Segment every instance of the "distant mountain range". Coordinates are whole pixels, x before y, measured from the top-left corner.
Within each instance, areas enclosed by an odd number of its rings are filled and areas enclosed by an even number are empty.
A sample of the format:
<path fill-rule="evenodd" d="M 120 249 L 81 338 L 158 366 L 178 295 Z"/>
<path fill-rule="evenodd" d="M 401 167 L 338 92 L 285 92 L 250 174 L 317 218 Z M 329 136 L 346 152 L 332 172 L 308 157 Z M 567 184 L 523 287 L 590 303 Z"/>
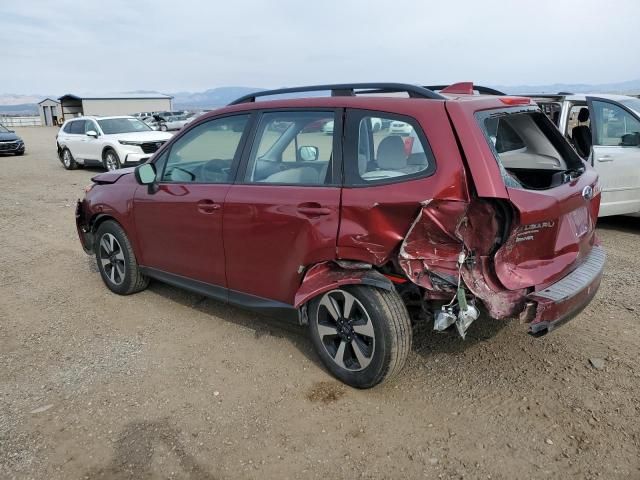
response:
<path fill-rule="evenodd" d="M 520 85 L 516 86 L 496 85 L 486 85 L 511 94 L 530 93 L 554 93 L 561 92 L 586 93 L 590 92 L 609 93 L 640 94 L 640 79 L 622 82 L 602 84 L 566 84 L 562 83 L 545 85 Z M 184 92 L 168 93 L 174 96 L 174 109 L 211 109 L 225 105 L 239 97 L 263 89 L 256 87 L 227 86 L 210 89 L 202 92 Z M 0 94 L 0 114 L 15 113 L 33 114 L 37 112 L 37 103 L 45 98 L 56 98 L 60 95 L 36 95 Z M 154 91 L 139 90 L 131 93 L 159 93 Z"/>

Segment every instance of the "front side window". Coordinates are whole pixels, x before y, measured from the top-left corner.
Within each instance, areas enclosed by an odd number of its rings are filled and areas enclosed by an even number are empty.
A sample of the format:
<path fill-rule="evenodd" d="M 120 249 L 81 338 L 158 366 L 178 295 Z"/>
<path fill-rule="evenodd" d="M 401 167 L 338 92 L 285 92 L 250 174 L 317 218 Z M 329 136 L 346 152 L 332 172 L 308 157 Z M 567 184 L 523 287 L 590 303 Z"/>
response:
<path fill-rule="evenodd" d="M 624 109 L 617 105 L 606 102 L 597 101 L 593 101 L 593 107 L 595 118 L 595 144 L 602 146 L 636 146 L 640 145 L 640 121 Z"/>
<path fill-rule="evenodd" d="M 138 132 L 151 130 L 151 128 L 143 122 L 136 118 L 123 118 L 116 118 L 97 120 L 102 130 L 105 135 Z"/>
<path fill-rule="evenodd" d="M 345 166 L 348 184 L 362 185 L 378 182 L 400 181 L 412 177 L 424 176 L 433 172 L 435 168 L 435 163 L 424 134 L 416 122 L 412 119 L 403 117 L 387 116 L 381 113 L 377 116 L 364 113 L 350 112 L 348 143 L 356 141 L 356 148 L 350 145 L 346 146 L 350 153 L 349 158 L 345 157 Z"/>
<path fill-rule="evenodd" d="M 162 176 L 162 182 L 225 183 L 232 182 L 232 168 L 237 157 L 244 129 L 249 119 L 249 115 L 236 115 L 212 120 L 197 126 L 178 139 L 171 147 Z"/>
<path fill-rule="evenodd" d="M 90 131 L 95 131 L 97 134 L 99 131 L 95 122 L 91 121 L 86 121 L 85 124 L 85 128 L 84 132 L 85 134 Z"/>
<path fill-rule="evenodd" d="M 295 112 L 285 112 L 265 113 L 261 118 L 245 175 L 245 181 L 249 183 L 271 183 L 297 185 L 323 185 L 332 183 L 332 176 L 334 111 L 325 111 L 303 112 Z"/>

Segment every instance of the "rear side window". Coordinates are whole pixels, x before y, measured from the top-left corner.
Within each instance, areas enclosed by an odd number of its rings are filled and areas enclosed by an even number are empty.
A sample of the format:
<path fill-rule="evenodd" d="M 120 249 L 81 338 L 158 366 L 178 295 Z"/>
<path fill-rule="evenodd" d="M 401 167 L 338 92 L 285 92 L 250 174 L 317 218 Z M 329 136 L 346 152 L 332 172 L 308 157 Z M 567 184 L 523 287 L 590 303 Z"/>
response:
<path fill-rule="evenodd" d="M 412 118 L 379 112 L 351 111 L 348 114 L 347 127 L 345 164 L 346 184 L 351 185 L 364 185 L 380 183 L 390 183 L 430 175 L 435 169 L 435 162 L 425 136 L 417 122 Z"/>
<path fill-rule="evenodd" d="M 564 183 L 566 179 L 565 171 L 582 168 L 584 164 L 550 120 L 540 111 L 536 109 L 513 110 L 501 109 L 479 112 L 476 116 L 502 171 L 505 184 L 510 187 L 537 189 L 545 189 Z"/>

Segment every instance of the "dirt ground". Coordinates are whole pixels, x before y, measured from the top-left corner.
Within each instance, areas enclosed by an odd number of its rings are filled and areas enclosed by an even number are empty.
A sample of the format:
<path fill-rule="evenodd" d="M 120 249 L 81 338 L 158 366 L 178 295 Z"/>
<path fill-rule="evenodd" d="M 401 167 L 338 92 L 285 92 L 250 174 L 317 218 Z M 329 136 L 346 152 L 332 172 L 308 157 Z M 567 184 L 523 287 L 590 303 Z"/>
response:
<path fill-rule="evenodd" d="M 74 203 L 97 169 L 64 170 L 55 155 L 55 128 L 21 128 L 29 152 L 23 157 L 0 157 L 0 479 L 63 479 L 384 478 L 477 478 L 494 479 L 575 478 L 640 478 L 640 219 L 613 218 L 602 221 L 598 231 L 609 256 L 601 291 L 589 307 L 570 323 L 543 338 L 531 338 L 517 321 L 504 323 L 481 319 L 472 326 L 465 342 L 453 335 L 432 333 L 429 325 L 418 326 L 408 364 L 399 378 L 369 391 L 356 391 L 337 382 L 322 368 L 303 330 L 154 282 L 147 291 L 126 298 L 112 294 L 102 284 L 93 259 L 83 253 L 74 228 Z"/>

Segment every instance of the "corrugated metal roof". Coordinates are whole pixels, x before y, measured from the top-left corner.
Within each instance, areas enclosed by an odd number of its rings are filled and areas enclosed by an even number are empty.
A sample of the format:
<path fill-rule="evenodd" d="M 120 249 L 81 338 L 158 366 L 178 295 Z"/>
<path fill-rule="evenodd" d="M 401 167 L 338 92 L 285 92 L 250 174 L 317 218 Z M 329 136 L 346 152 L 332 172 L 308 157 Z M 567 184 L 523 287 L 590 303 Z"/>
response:
<path fill-rule="evenodd" d="M 62 101 L 63 99 L 84 100 L 106 100 L 129 99 L 169 99 L 173 98 L 172 96 L 158 93 L 112 93 L 110 94 L 86 94 L 82 95 L 68 94 L 61 96 L 58 100 Z"/>

